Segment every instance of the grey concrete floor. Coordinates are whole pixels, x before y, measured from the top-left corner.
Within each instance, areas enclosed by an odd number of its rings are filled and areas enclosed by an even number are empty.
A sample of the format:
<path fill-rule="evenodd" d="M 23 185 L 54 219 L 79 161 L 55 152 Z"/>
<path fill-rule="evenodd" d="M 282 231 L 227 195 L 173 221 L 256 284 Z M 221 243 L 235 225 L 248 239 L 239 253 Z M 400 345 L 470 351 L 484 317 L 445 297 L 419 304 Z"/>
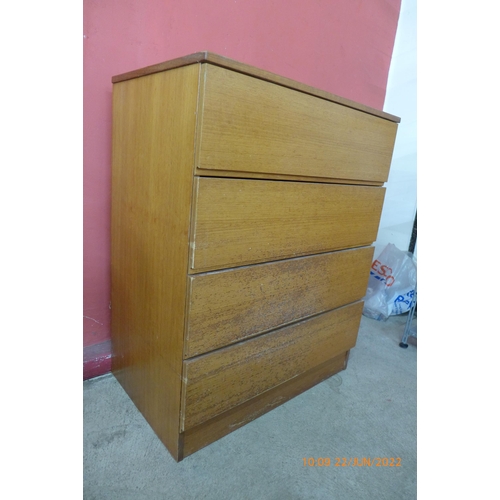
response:
<path fill-rule="evenodd" d="M 172 458 L 113 376 L 109 374 L 84 382 L 84 500 L 232 499 L 268 500 L 339 499 L 345 500 L 382 499 L 404 500 L 417 498 L 417 470 L 416 431 L 417 347 L 411 344 L 406 350 L 399 347 L 407 316 L 396 316 L 383 323 L 363 317 L 356 346 L 351 352 L 347 369 L 247 425 L 178 463 Z M 304 466 L 304 458 L 330 458 L 330 466 Z M 364 466 L 341 466 L 345 456 L 346 461 L 366 458 Z"/>

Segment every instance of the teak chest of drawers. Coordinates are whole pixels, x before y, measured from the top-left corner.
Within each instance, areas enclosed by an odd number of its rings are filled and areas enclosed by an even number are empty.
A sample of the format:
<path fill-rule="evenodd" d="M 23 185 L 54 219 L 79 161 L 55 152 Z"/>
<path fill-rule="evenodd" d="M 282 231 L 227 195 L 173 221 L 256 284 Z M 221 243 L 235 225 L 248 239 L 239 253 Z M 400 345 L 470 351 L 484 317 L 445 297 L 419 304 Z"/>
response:
<path fill-rule="evenodd" d="M 112 333 L 114 374 L 175 459 L 180 460 L 345 368 L 349 351 L 355 345 L 384 195 L 399 118 L 211 53 L 202 52 L 113 77 L 112 220 Z"/>

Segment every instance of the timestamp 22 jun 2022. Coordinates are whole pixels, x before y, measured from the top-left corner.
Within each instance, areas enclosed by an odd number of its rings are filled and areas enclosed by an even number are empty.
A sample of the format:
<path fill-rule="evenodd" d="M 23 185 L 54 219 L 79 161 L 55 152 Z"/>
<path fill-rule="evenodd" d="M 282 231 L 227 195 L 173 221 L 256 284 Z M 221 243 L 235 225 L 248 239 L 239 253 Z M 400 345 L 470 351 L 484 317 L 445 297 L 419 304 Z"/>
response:
<path fill-rule="evenodd" d="M 401 458 L 397 457 L 336 457 L 332 458 L 328 457 L 321 457 L 317 458 L 311 457 L 303 457 L 303 465 L 311 467 L 315 466 L 320 467 L 331 467 L 329 466 L 339 467 L 401 467 Z"/>

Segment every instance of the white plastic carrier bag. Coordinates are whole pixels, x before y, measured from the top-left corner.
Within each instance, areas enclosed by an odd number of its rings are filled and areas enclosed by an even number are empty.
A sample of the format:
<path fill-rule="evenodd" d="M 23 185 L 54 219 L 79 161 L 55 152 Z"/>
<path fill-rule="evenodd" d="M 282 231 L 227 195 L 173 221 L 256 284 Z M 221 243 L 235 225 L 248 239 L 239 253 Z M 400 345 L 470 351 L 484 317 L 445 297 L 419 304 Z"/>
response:
<path fill-rule="evenodd" d="M 417 299 L 415 293 L 417 282 L 417 272 L 416 265 L 412 253 L 399 250 L 394 244 L 390 243 L 372 263 L 367 291 L 364 301 L 363 315 L 378 320 L 386 320 L 392 315 L 398 315 L 408 312 L 411 308 L 413 301 Z"/>

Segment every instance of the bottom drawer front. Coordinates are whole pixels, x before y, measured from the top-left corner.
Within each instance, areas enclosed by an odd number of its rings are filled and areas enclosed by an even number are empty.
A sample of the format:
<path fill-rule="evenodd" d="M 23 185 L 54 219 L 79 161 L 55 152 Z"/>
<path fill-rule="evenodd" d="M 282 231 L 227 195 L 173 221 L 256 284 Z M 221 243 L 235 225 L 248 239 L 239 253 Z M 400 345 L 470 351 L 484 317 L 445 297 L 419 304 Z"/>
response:
<path fill-rule="evenodd" d="M 252 421 L 264 414 L 285 403 L 292 398 L 297 396 L 330 377 L 346 368 L 349 350 L 347 351 L 293 378 L 255 397 L 238 406 L 182 433 L 184 445 L 183 454 L 184 458 Z"/>
<path fill-rule="evenodd" d="M 181 420 L 182 430 L 189 429 L 246 401 L 350 349 L 355 345 L 363 306 L 363 302 L 357 302 L 240 343 L 184 362 L 183 406 Z"/>

